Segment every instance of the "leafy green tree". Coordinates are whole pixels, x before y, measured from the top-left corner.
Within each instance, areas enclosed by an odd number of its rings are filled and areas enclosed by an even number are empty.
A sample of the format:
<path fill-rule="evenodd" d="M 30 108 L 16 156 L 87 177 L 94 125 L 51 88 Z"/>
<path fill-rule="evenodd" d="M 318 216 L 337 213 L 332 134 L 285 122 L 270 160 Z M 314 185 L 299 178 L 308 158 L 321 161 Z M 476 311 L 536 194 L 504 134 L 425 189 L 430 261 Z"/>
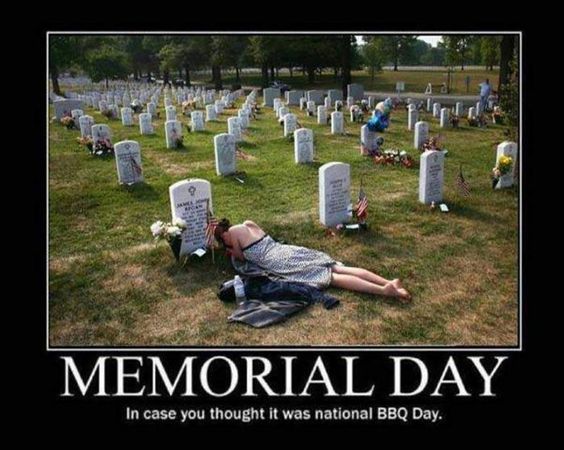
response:
<path fill-rule="evenodd" d="M 493 66 L 499 64 L 500 56 L 500 52 L 501 36 L 484 36 L 481 40 L 481 63 L 485 65 L 487 70 L 493 71 Z"/>
<path fill-rule="evenodd" d="M 119 79 L 127 78 L 129 72 L 127 62 L 127 55 L 123 52 L 110 45 L 103 45 L 103 46 L 89 51 L 87 55 L 84 69 L 94 82 L 105 80 L 107 88 L 109 79 Z"/>
<path fill-rule="evenodd" d="M 382 46 L 386 58 L 393 63 L 394 71 L 398 71 L 398 65 L 402 62 L 408 61 L 412 56 L 413 48 L 418 36 L 410 35 L 385 35 L 381 37 L 383 43 Z"/>
<path fill-rule="evenodd" d="M 446 57 L 445 64 L 451 66 L 461 66 L 461 70 L 463 70 L 468 58 L 472 43 L 475 37 L 471 35 L 444 35 L 442 38 L 442 42 L 446 51 Z"/>
<path fill-rule="evenodd" d="M 374 37 L 364 37 L 365 43 L 362 47 L 361 53 L 365 64 L 368 68 L 371 79 L 374 83 L 375 73 L 381 70 L 385 60 L 385 53 L 383 49 L 383 42 L 381 37 L 376 36 Z"/>

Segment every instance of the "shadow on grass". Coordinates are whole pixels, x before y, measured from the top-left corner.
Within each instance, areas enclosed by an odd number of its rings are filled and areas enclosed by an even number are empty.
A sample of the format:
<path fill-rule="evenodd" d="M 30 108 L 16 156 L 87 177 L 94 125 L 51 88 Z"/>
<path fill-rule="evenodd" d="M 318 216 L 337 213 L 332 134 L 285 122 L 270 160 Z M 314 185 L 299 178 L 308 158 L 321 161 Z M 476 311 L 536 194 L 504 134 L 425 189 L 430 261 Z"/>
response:
<path fill-rule="evenodd" d="M 493 215 L 480 210 L 473 207 L 470 207 L 466 204 L 464 204 L 462 199 L 457 199 L 453 200 L 449 200 L 448 206 L 450 211 L 449 213 L 461 217 L 476 220 L 482 221 L 488 223 L 492 223 L 497 219 Z"/>
<path fill-rule="evenodd" d="M 138 183 L 131 185 L 120 185 L 121 189 L 129 193 L 134 198 L 143 202 L 152 202 L 160 198 L 159 194 L 157 192 L 153 186 L 145 182 L 143 183 Z"/>

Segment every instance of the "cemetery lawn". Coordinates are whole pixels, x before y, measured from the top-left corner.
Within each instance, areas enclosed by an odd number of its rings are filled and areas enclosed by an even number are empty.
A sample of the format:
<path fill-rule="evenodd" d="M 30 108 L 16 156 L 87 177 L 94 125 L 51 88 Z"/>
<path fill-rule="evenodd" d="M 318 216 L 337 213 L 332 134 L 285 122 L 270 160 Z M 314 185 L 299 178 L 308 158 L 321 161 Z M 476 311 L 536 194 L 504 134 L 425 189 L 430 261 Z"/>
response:
<path fill-rule="evenodd" d="M 246 172 L 245 183 L 215 175 L 213 135 L 227 131 L 226 119 L 236 111 L 227 109 L 216 123 L 206 123 L 206 132 L 184 134 L 185 150 L 166 150 L 162 102 L 159 120 L 155 120 L 156 135 L 140 137 L 138 125 L 123 128 L 120 120 L 109 120 L 89 108 L 84 110 L 99 123 L 109 123 L 114 143 L 128 138 L 139 141 L 146 184 L 128 187 L 118 185 L 114 158 L 95 159 L 75 142 L 80 133 L 51 122 L 49 129 L 49 292 L 50 344 L 54 346 L 223 345 L 245 346 L 266 345 L 518 345 L 518 188 L 492 191 L 490 178 L 497 144 L 504 140 L 506 127 L 491 125 L 486 129 L 471 128 L 461 119 L 461 129 L 441 131 L 449 153 L 445 160 L 445 200 L 451 212 L 443 213 L 418 203 L 418 168 L 381 167 L 359 154 L 360 124 L 345 123 L 346 136 L 330 136 L 330 127 L 318 125 L 296 107 L 291 107 L 301 125 L 315 130 L 315 162 L 310 165 L 294 165 L 293 144 L 284 137 L 271 109 L 266 107 L 249 128 L 240 147 L 253 158 L 237 161 L 239 170 Z M 165 241 L 154 244 L 149 228 L 155 220 L 170 221 L 168 186 L 187 177 L 210 180 L 216 217 L 228 217 L 234 224 L 251 218 L 273 236 L 290 243 L 322 250 L 348 265 L 362 266 L 390 278 L 400 277 L 415 298 L 411 304 L 332 288 L 328 291 L 342 301 L 338 308 L 328 311 L 317 304 L 280 325 L 260 330 L 226 322 L 235 305 L 222 303 L 215 295 L 221 282 L 235 275 L 224 255 L 217 251 L 215 265 L 208 255 L 180 268 Z M 351 164 L 352 194 L 355 202 L 362 176 L 369 201 L 369 230 L 363 233 L 326 237 L 318 219 L 318 167 L 333 160 Z M 384 133 L 385 149 L 402 148 L 419 160 L 404 110 L 393 112 L 390 128 Z M 460 197 L 455 184 L 460 164 L 471 189 L 471 197 Z M 423 112 L 419 118 L 429 122 L 431 136 L 439 133 L 438 120 Z"/>

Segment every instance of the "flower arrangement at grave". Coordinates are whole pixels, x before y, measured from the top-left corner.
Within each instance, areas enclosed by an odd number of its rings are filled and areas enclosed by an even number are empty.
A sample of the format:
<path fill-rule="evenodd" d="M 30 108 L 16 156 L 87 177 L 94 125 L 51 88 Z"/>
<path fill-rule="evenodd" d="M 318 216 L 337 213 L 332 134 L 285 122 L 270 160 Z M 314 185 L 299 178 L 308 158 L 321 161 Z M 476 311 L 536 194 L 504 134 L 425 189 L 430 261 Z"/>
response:
<path fill-rule="evenodd" d="M 420 149 L 421 152 L 430 151 L 441 151 L 443 150 L 440 145 L 441 140 L 440 136 L 433 136 L 424 141 Z"/>
<path fill-rule="evenodd" d="M 459 116 L 453 114 L 453 115 L 450 116 L 449 121 L 450 125 L 454 128 L 458 128 L 460 119 Z"/>
<path fill-rule="evenodd" d="M 75 129 L 76 127 L 74 119 L 70 116 L 66 115 L 63 117 L 62 117 L 60 121 L 63 126 L 70 130 L 71 129 Z"/>
<path fill-rule="evenodd" d="M 507 155 L 503 155 L 499 157 L 496 165 L 492 171 L 492 187 L 495 188 L 502 176 L 508 174 L 511 170 L 513 166 L 513 158 Z"/>
<path fill-rule="evenodd" d="M 103 139 L 98 139 L 94 145 L 93 145 L 91 150 L 91 154 L 95 156 L 105 156 L 113 154 L 113 146 L 110 140 L 106 138 Z"/>
<path fill-rule="evenodd" d="M 77 141 L 80 145 L 85 146 L 90 153 L 92 153 L 93 147 L 93 141 L 91 137 L 89 136 L 85 136 L 83 137 L 77 137 Z"/>
<path fill-rule="evenodd" d="M 487 126 L 487 122 L 486 118 L 484 114 L 479 114 L 478 116 L 474 117 L 470 117 L 466 120 L 468 120 L 468 125 L 474 127 L 483 127 Z"/>
<path fill-rule="evenodd" d="M 405 151 L 397 149 L 390 149 L 382 152 L 378 155 L 373 157 L 374 164 L 379 165 L 394 165 L 401 166 L 407 168 L 412 168 L 414 165 L 414 161 L 412 157 Z"/>
<path fill-rule="evenodd" d="M 360 123 L 364 123 L 364 114 L 363 110 L 358 106 L 357 105 L 353 106 L 351 111 L 352 113 L 353 122 Z"/>
<path fill-rule="evenodd" d="M 503 117 L 504 115 L 500 107 L 499 106 L 495 106 L 493 109 L 492 118 L 493 123 L 496 124 L 502 124 L 503 122 Z"/>
<path fill-rule="evenodd" d="M 180 218 L 175 218 L 172 223 L 168 222 L 156 221 L 151 225 L 150 229 L 155 241 L 166 240 L 170 247 L 177 261 L 180 259 L 180 252 L 182 240 L 182 233 L 187 227 L 186 222 Z"/>
<path fill-rule="evenodd" d="M 143 108 L 141 104 L 137 103 L 131 103 L 130 107 L 135 114 L 141 113 Z"/>

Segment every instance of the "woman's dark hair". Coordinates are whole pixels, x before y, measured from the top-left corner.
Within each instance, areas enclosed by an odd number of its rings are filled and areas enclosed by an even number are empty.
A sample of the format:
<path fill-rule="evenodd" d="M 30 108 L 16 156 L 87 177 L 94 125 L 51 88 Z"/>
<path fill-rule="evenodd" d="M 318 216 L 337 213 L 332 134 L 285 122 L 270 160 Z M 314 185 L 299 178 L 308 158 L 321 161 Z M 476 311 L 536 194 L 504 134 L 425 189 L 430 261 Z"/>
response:
<path fill-rule="evenodd" d="M 228 231 L 231 226 L 231 225 L 228 219 L 224 218 L 222 218 L 219 222 L 215 229 L 214 234 L 215 239 L 222 244 L 225 245 L 222 238 L 222 234 L 227 231 Z"/>

